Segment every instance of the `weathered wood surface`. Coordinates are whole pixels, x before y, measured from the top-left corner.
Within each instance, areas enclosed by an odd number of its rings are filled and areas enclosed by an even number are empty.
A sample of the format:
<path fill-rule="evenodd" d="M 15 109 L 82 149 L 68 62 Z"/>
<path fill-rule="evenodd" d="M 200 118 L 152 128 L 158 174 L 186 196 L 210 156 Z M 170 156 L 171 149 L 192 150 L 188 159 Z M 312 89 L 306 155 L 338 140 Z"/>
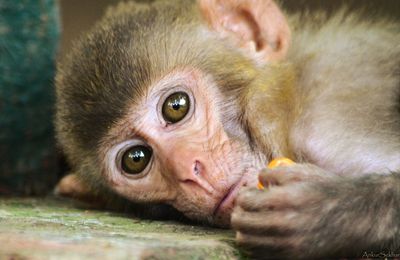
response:
<path fill-rule="evenodd" d="M 9 199 L 2 198 L 0 202 L 0 259 L 114 259 L 236 259 L 240 258 L 239 252 L 234 248 L 234 234 L 231 230 L 216 229 L 189 225 L 173 222 L 142 220 L 126 215 L 116 213 L 101 211 L 78 209 L 71 202 L 49 198 L 45 199 Z"/>

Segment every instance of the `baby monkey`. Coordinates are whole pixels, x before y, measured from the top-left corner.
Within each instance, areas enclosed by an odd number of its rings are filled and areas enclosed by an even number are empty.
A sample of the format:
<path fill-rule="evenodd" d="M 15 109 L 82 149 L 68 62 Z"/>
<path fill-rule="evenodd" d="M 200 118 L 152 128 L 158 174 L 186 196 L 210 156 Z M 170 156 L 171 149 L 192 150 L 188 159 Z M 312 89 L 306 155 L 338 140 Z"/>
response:
<path fill-rule="evenodd" d="M 398 23 L 384 20 L 364 21 L 358 16 L 343 10 L 334 15 L 312 14 L 286 16 L 272 0 L 177 0 L 173 1 L 156 1 L 148 4 L 124 3 L 110 10 L 94 29 L 76 44 L 69 56 L 59 65 L 56 79 L 57 103 L 56 124 L 58 139 L 75 173 L 60 183 L 59 190 L 71 188 L 78 193 L 90 192 L 104 198 L 115 193 L 134 202 L 149 204 L 158 203 L 170 205 L 190 218 L 221 226 L 230 226 L 236 231 L 238 243 L 246 247 L 256 258 L 281 257 L 313 258 L 326 257 L 361 257 L 364 252 L 396 252 L 400 244 L 400 27 Z M 268 162 L 279 157 L 288 157 L 297 163 L 291 166 L 266 169 Z M 256 189 L 259 181 L 268 188 L 261 190 Z"/>

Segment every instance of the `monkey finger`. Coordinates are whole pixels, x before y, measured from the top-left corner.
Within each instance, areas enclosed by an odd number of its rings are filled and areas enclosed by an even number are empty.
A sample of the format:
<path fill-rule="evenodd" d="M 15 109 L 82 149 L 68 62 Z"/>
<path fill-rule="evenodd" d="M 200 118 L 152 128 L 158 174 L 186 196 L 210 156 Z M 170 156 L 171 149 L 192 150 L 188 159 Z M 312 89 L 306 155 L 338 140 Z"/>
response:
<path fill-rule="evenodd" d="M 241 189 L 239 193 L 235 200 L 235 205 L 241 205 L 244 203 L 248 205 L 248 207 L 254 209 L 252 210 L 257 210 L 262 208 L 264 207 L 264 203 L 260 200 L 260 197 L 264 191 L 262 191 L 252 188 L 253 189 L 248 188 L 246 189 Z"/>
<path fill-rule="evenodd" d="M 236 240 L 239 246 L 246 248 L 251 249 L 252 253 L 258 257 L 263 256 L 263 259 L 271 259 L 291 257 L 295 256 L 296 249 L 302 244 L 301 239 L 294 237 L 279 237 L 263 236 L 255 235 L 243 232 L 236 232 Z"/>
<path fill-rule="evenodd" d="M 273 169 L 265 169 L 259 173 L 259 181 L 264 185 L 269 185 L 269 184 L 281 186 L 291 183 L 298 182 L 322 181 L 327 180 L 332 177 L 332 174 L 320 168 L 310 164 L 294 164 L 289 166 L 277 167 Z"/>
<path fill-rule="evenodd" d="M 296 226 L 297 223 L 296 218 L 297 214 L 293 211 L 279 212 L 270 212 L 266 213 L 250 212 L 245 211 L 237 207 L 233 213 L 231 219 L 232 226 L 235 230 L 246 233 L 250 233 L 256 235 L 281 236 L 288 235 L 293 233 L 297 231 Z"/>
<path fill-rule="evenodd" d="M 285 171 L 284 167 L 277 167 L 279 168 L 271 169 L 264 169 L 259 175 L 259 182 L 266 188 L 273 186 L 279 186 L 295 181 L 290 179 L 293 177 L 288 175 Z"/>
<path fill-rule="evenodd" d="M 298 184 L 294 185 L 278 187 L 276 186 L 269 189 L 260 191 L 258 190 L 252 190 L 245 192 L 240 193 L 236 200 L 235 205 L 247 211 L 262 211 L 279 210 L 291 208 L 303 208 L 304 205 L 307 204 L 313 194 L 307 190 L 303 184 Z"/>
<path fill-rule="evenodd" d="M 290 205 L 289 201 L 288 196 L 285 192 L 281 192 L 278 196 L 272 196 L 266 193 L 272 193 L 276 194 L 274 187 L 269 190 L 265 191 L 251 191 L 243 193 L 239 195 L 236 201 L 236 205 L 247 211 L 264 211 L 284 208 Z"/>

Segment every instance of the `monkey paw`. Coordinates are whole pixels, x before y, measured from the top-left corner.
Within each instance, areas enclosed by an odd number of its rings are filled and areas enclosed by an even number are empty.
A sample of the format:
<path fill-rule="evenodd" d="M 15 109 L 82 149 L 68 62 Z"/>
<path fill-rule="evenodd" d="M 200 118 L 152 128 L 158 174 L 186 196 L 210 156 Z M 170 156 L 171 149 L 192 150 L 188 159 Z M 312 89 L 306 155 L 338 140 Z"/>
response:
<path fill-rule="evenodd" d="M 320 168 L 320 167 L 310 164 L 294 164 L 289 166 L 282 166 L 271 169 L 266 168 L 262 170 L 259 176 L 259 180 L 263 185 L 264 187 L 268 187 L 274 185 L 282 186 L 297 182 L 306 182 L 321 181 L 325 181 L 334 176 L 333 174 Z"/>
<path fill-rule="evenodd" d="M 320 188 L 322 183 L 328 184 L 333 179 L 333 175 L 325 172 L 316 166 L 305 164 L 298 164 L 291 166 L 264 170 L 260 175 L 260 180 L 266 189 L 262 190 L 248 189 L 241 191 L 236 201 L 236 205 L 231 218 L 232 227 L 237 231 L 237 242 L 249 250 L 256 258 L 298 258 L 319 257 L 318 248 L 330 242 L 324 235 L 331 211 L 335 209 L 338 204 L 337 198 L 325 190 Z M 330 186 L 336 190 L 336 185 Z"/>

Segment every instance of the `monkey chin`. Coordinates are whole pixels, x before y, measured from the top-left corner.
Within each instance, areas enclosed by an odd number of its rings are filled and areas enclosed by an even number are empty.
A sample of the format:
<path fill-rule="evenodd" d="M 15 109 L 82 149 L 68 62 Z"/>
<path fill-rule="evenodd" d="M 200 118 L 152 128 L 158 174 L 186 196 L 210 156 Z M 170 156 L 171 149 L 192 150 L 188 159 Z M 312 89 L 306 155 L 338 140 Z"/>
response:
<path fill-rule="evenodd" d="M 213 217 L 212 221 L 214 225 L 216 225 L 220 227 L 224 227 L 229 228 L 231 224 L 231 215 L 233 211 L 235 204 L 236 197 L 237 197 L 241 190 L 248 188 L 256 188 L 258 181 L 258 171 L 247 171 L 237 182 L 232 185 L 216 206 L 212 215 Z"/>

